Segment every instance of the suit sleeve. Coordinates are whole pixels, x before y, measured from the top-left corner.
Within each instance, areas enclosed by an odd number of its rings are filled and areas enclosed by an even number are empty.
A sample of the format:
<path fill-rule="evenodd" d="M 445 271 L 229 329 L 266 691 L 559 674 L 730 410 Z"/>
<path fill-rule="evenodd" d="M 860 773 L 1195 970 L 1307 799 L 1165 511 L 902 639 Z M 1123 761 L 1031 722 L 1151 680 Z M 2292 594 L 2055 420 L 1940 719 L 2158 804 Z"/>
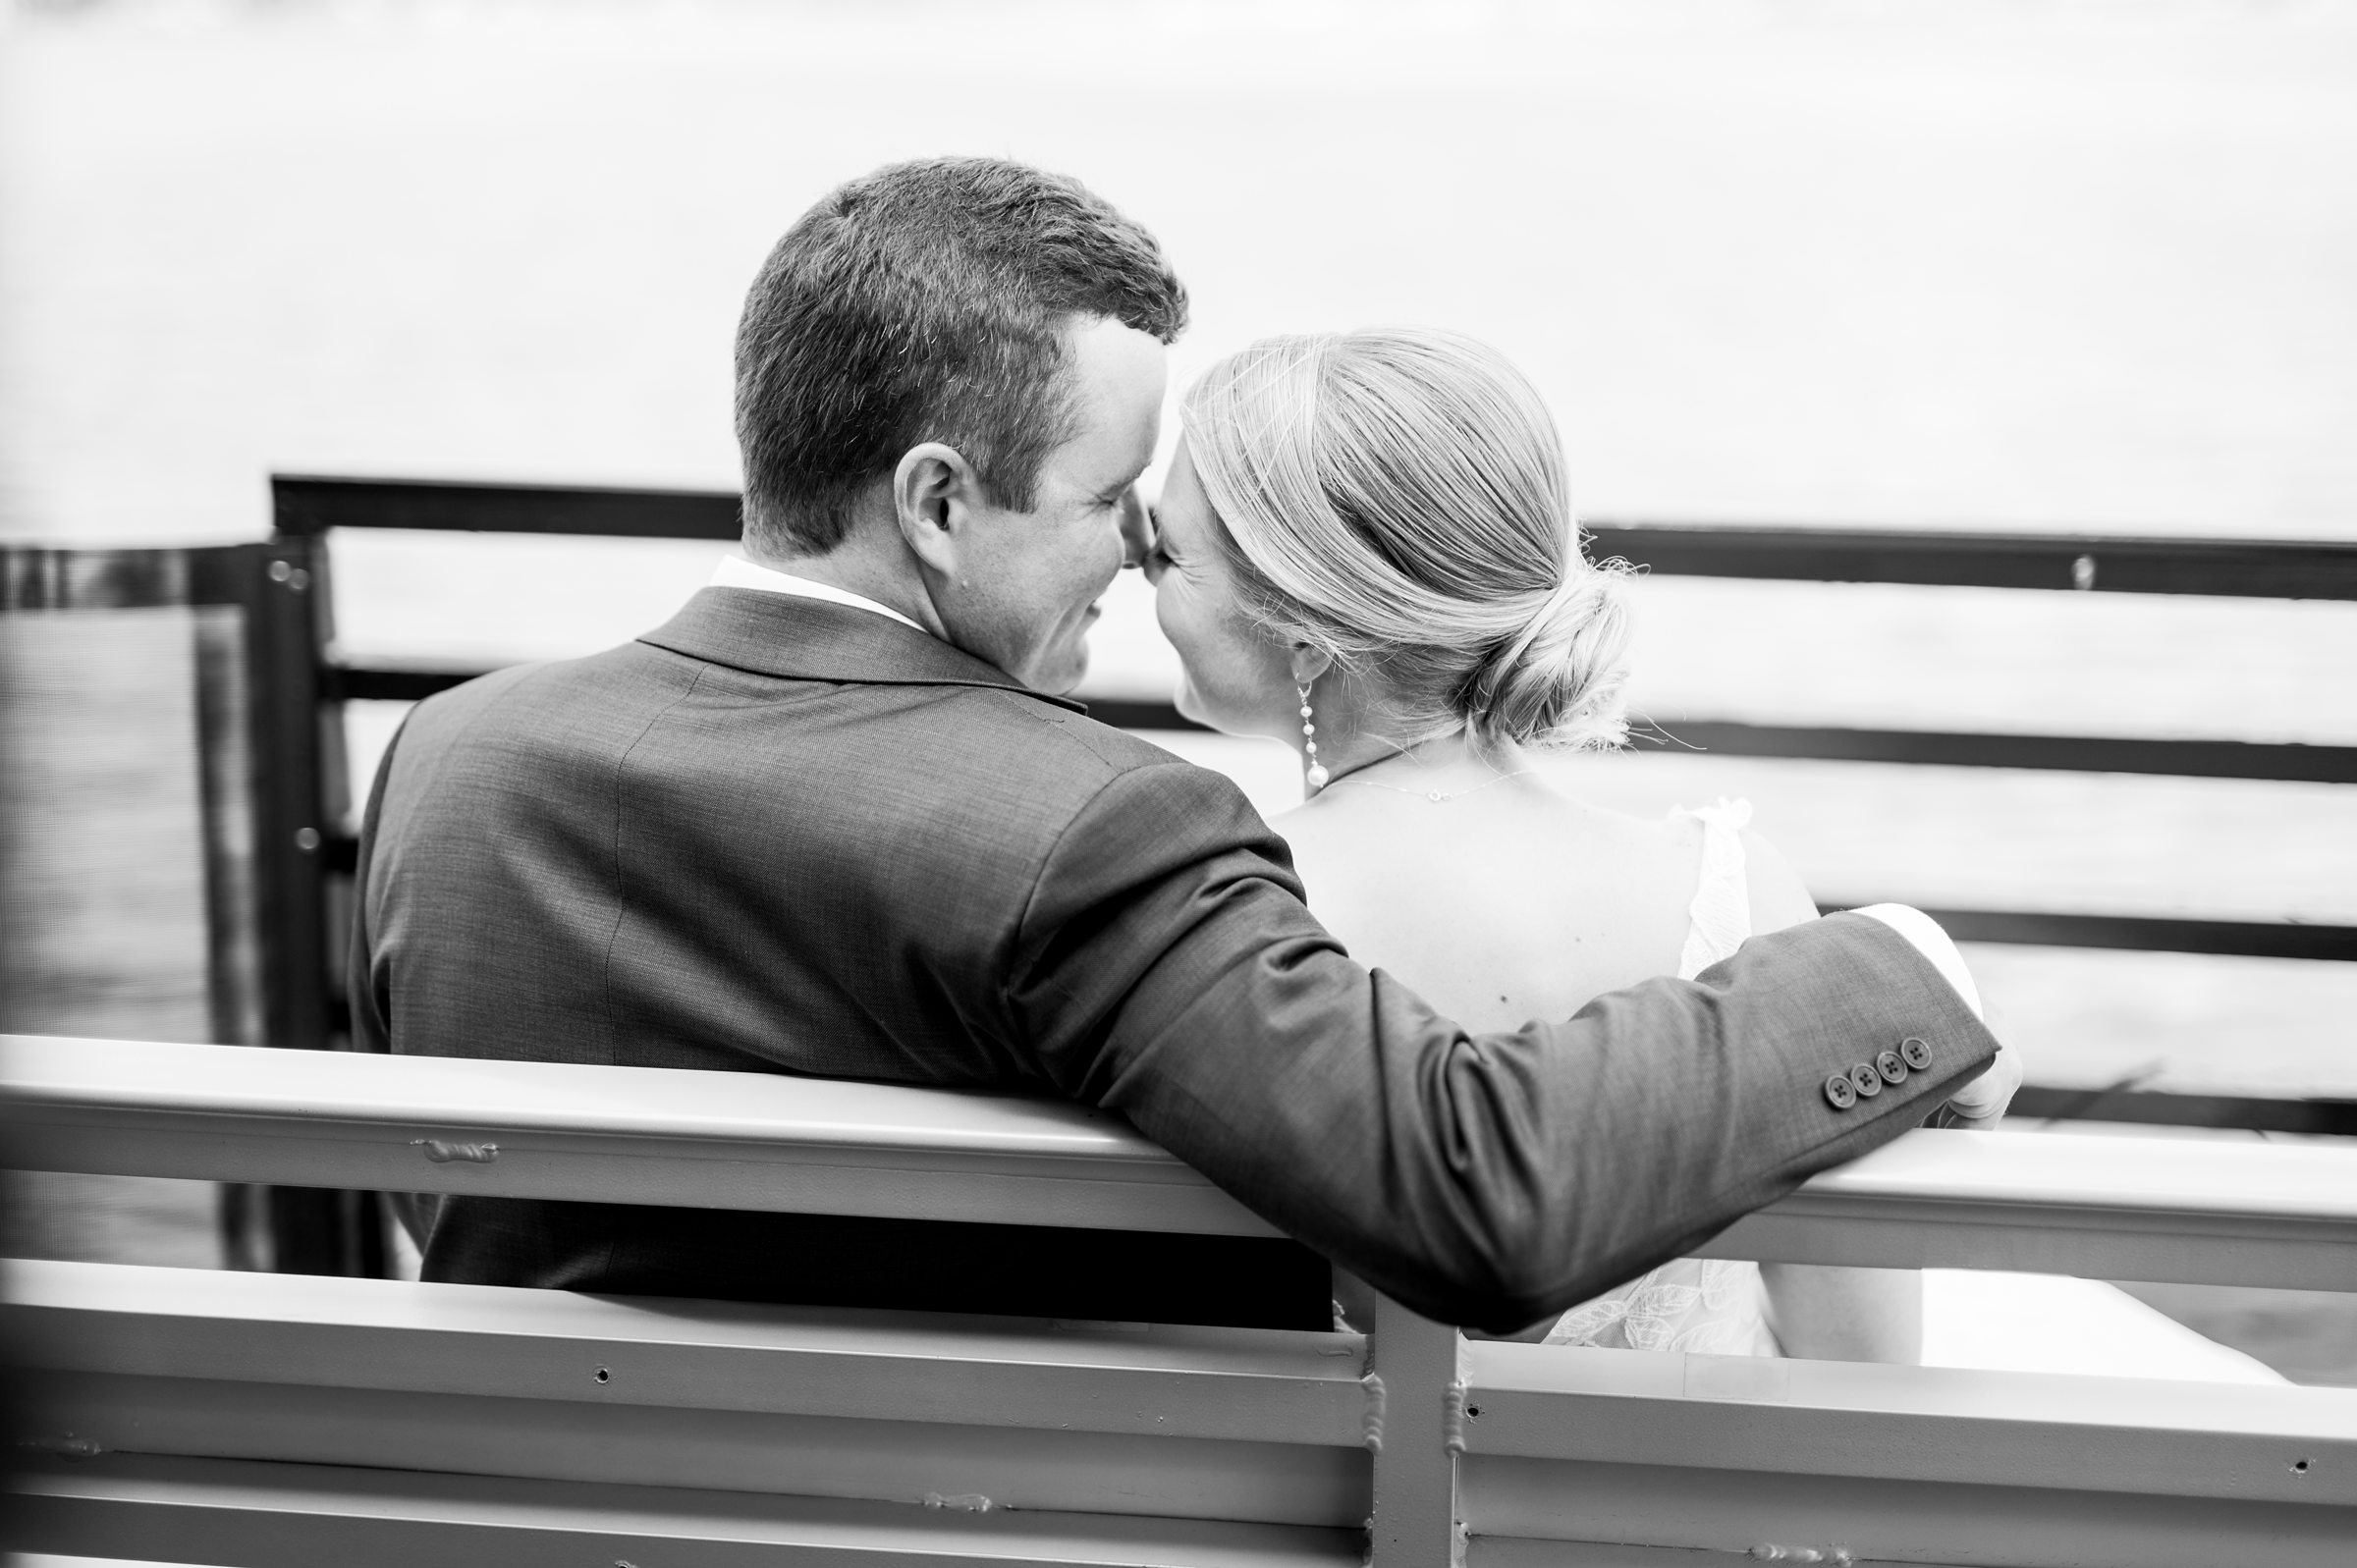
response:
<path fill-rule="evenodd" d="M 351 1021 L 351 1050 L 390 1054 L 392 1048 L 389 977 L 380 972 L 374 960 L 369 873 L 376 848 L 385 786 L 407 723 L 406 718 L 379 760 L 364 810 L 357 843 L 345 975 Z"/>
<path fill-rule="evenodd" d="M 379 760 L 363 814 L 356 863 L 345 975 L 351 1021 L 350 1050 L 391 1054 L 393 1048 L 389 977 L 374 960 L 370 888 L 370 866 L 375 853 L 386 783 L 407 723 L 406 719 Z M 432 1194 L 391 1193 L 384 1194 L 413 1244 L 422 1249 L 430 1236 L 442 1197 Z"/>
<path fill-rule="evenodd" d="M 1574 1305 L 1702 1242 L 1750 1211 L 1912 1127 L 1993 1059 L 1997 1044 L 1958 996 L 1905 939 L 1873 919 L 1839 915 L 1756 939 L 1691 983 L 1663 979 L 1595 1000 L 1572 1019 L 1475 1037 L 1439 1015 L 1392 978 L 1357 967 L 1307 911 L 1285 846 L 1225 780 L 1177 762 L 1117 775 L 1075 817 L 1044 863 L 1020 929 L 1006 1000 L 1049 1076 L 1077 1098 L 1113 1108 L 1267 1219 L 1429 1318 L 1508 1331 Z M 1909 1040 L 1923 1041 L 1930 1062 L 1876 1094 L 1837 1108 L 1826 1080 Z"/>

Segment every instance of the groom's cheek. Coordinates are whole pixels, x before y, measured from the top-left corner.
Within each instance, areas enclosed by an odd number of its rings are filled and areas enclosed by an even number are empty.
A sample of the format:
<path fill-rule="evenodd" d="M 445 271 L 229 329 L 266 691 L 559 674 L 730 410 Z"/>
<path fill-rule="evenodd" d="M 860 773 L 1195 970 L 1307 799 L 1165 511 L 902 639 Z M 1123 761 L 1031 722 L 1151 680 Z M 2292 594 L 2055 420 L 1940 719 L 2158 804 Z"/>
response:
<path fill-rule="evenodd" d="M 1089 655 L 1087 642 L 1088 622 L 1084 621 L 1044 653 L 1034 677 L 1035 688 L 1053 695 L 1068 695 L 1079 684 L 1087 670 Z"/>

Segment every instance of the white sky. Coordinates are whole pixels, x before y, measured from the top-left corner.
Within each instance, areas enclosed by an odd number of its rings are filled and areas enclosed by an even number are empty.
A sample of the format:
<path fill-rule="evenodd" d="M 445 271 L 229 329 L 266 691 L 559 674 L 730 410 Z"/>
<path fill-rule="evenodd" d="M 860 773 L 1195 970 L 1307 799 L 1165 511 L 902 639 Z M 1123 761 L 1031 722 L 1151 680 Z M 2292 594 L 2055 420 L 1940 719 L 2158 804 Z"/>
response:
<path fill-rule="evenodd" d="M 1549 5 L 375 3 L 21 9 L 0 39 L 0 531 L 55 537 L 223 538 L 261 532 L 269 469 L 729 485 L 728 341 L 743 286 L 774 236 L 829 184 L 888 158 L 943 149 L 1007 153 L 1076 172 L 1158 230 L 1196 293 L 1180 372 L 1265 332 L 1400 319 L 1451 324 L 1498 341 L 1551 393 L 1569 434 L 1585 511 L 1596 515 L 2357 533 L 2357 5 L 2113 3 Z"/>

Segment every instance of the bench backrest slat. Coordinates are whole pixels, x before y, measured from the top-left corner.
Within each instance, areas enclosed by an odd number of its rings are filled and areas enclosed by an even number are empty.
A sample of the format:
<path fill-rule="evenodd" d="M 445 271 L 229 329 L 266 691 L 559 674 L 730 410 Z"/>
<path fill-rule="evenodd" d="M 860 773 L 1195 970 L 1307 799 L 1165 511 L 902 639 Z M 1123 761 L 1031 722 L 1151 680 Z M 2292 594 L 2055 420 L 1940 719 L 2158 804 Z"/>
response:
<path fill-rule="evenodd" d="M 0 1037 L 6 1161 L 25 1167 L 421 1191 L 1227 1234 L 1270 1234 L 1265 1223 L 1117 1119 L 1070 1104 L 783 1076 L 15 1037 Z M 2044 1268 L 2109 1276 L 2357 1288 L 2357 1148 L 2130 1140 L 2090 1135 L 1918 1132 L 1832 1173 L 1726 1232 L 1707 1249 L 1718 1255 L 1892 1267 Z"/>

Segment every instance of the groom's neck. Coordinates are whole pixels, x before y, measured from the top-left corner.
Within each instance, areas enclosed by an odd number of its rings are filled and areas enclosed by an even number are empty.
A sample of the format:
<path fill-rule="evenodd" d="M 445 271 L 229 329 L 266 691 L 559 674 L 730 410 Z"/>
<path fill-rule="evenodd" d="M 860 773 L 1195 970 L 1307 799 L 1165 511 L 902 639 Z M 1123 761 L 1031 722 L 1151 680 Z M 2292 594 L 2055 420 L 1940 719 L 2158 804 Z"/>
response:
<path fill-rule="evenodd" d="M 741 551 L 751 563 L 856 594 L 898 611 L 938 636 L 945 636 L 944 628 L 914 564 L 896 530 L 853 529 L 835 549 L 823 555 L 779 556 L 761 551 L 747 538 Z"/>

